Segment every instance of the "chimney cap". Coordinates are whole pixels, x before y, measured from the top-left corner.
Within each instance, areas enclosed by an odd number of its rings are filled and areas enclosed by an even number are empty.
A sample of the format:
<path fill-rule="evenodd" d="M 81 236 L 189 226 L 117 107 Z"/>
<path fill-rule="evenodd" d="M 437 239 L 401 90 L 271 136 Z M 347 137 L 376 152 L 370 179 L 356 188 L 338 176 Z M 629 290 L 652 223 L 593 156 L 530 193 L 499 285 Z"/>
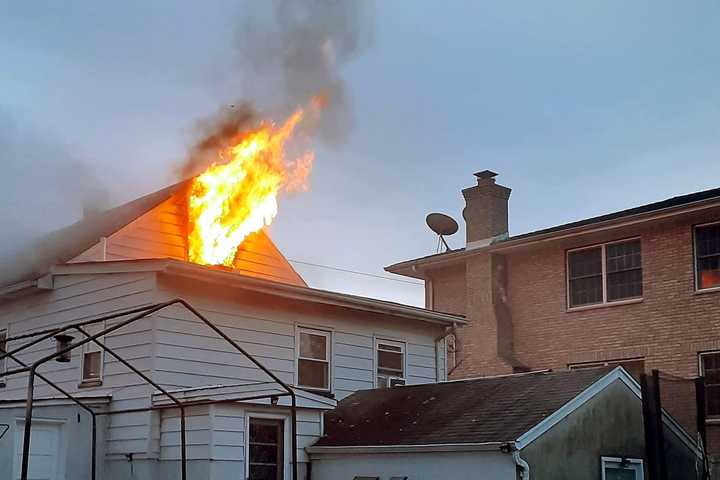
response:
<path fill-rule="evenodd" d="M 497 176 L 499 174 L 490 170 L 484 170 L 479 172 L 474 173 L 474 176 L 478 178 L 479 179 L 491 179 Z"/>

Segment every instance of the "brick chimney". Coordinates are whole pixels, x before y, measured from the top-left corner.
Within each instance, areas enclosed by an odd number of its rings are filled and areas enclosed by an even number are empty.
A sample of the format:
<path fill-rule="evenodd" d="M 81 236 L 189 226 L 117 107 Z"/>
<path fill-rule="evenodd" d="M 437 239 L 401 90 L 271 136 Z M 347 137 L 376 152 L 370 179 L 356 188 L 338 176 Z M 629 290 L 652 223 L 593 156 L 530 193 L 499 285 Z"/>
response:
<path fill-rule="evenodd" d="M 496 184 L 495 178 L 498 174 L 489 170 L 485 170 L 474 174 L 477 179 L 477 185 L 463 190 L 462 192 L 466 202 L 466 206 L 462 213 L 466 223 L 466 248 L 475 248 L 490 244 L 497 240 L 507 237 L 508 233 L 508 202 L 511 192 L 509 188 Z"/>

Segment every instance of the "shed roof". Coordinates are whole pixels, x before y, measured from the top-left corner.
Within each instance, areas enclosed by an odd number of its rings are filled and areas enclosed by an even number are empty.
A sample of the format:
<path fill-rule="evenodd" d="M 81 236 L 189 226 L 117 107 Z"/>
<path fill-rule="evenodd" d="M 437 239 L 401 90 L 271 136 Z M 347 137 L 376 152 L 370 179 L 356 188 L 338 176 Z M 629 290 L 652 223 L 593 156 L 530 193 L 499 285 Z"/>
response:
<path fill-rule="evenodd" d="M 373 390 L 358 391 L 341 401 L 336 410 L 325 414 L 325 435 L 315 445 L 321 447 L 462 444 L 474 444 L 515 441 L 609 373 L 613 368 L 604 367 L 571 371 L 541 372 Z"/>

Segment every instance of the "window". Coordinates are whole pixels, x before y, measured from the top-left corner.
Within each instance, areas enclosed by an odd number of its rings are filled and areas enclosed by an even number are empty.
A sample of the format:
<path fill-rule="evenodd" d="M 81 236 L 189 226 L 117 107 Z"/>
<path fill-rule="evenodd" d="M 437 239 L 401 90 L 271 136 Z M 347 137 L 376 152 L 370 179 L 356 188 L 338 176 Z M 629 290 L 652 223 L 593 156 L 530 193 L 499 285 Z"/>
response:
<path fill-rule="evenodd" d="M 695 227 L 696 285 L 697 290 L 720 287 L 720 223 L 706 226 Z"/>
<path fill-rule="evenodd" d="M 705 379 L 706 405 L 706 416 L 720 417 L 720 351 L 717 352 L 708 352 L 700 354 L 700 373 Z"/>
<path fill-rule="evenodd" d="M 642 297 L 642 283 L 641 244 L 639 239 L 617 242 L 576 250 L 569 251 L 567 255 L 568 285 L 568 304 L 570 308 L 606 303 Z"/>
<path fill-rule="evenodd" d="M 102 383 L 103 365 L 103 361 L 104 353 L 101 347 L 91 341 L 82 346 L 81 371 L 81 384 L 90 385 L 98 385 Z M 93 324 L 86 327 L 89 335 L 93 335 L 98 333 L 105 328 L 103 324 Z M 102 336 L 98 340 L 102 343 Z"/>
<path fill-rule="evenodd" d="M 0 356 L 6 352 L 6 348 L 7 330 L 0 330 Z M 5 386 L 5 379 L 2 374 L 6 371 L 6 358 L 4 357 L 0 359 L 0 387 Z"/>
<path fill-rule="evenodd" d="M 250 417 L 249 422 L 248 461 L 248 480 L 283 480 L 284 449 L 283 444 L 283 437 L 284 427 L 283 420 L 274 419 L 256 418 Z"/>
<path fill-rule="evenodd" d="M 384 388 L 405 384 L 405 347 L 404 343 L 384 340 L 377 340 L 376 345 L 377 375 L 377 387 Z"/>
<path fill-rule="evenodd" d="M 326 390 L 330 390 L 330 332 L 303 329 L 299 332 L 298 369 L 298 386 L 315 389 Z"/>
<path fill-rule="evenodd" d="M 571 364 L 567 366 L 571 370 L 609 366 L 613 367 L 617 366 L 621 366 L 631 375 L 637 380 L 639 380 L 641 375 L 645 370 L 645 366 L 644 359 L 640 358 L 633 359 L 627 359 L 581 363 Z"/>
<path fill-rule="evenodd" d="M 601 457 L 602 480 L 644 480 L 643 465 L 642 459 L 610 457 Z"/>

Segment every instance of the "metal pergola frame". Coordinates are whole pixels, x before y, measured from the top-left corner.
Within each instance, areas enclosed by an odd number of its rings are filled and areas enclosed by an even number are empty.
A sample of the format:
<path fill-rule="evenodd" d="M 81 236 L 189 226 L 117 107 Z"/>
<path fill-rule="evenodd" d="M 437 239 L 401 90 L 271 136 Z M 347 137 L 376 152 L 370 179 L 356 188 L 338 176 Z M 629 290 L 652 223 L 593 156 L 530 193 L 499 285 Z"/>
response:
<path fill-rule="evenodd" d="M 291 400 L 291 443 L 292 479 L 297 480 L 297 408 L 296 395 L 292 388 L 280 379 L 216 326 L 185 300 L 178 298 L 168 301 L 149 305 L 119 312 L 88 320 L 68 324 L 58 327 L 6 338 L 6 346 L 11 342 L 31 338 L 35 338 L 17 348 L 6 351 L 0 348 L 0 359 L 10 358 L 22 367 L 3 372 L 4 377 L 29 372 L 26 401 L 21 475 L 20 480 L 28 480 L 29 452 L 34 402 L 34 385 L 36 376 L 91 415 L 92 421 L 92 446 L 91 479 L 96 480 L 97 426 L 97 416 L 142 412 L 177 408 L 180 412 L 181 448 L 181 480 L 187 480 L 187 455 L 185 409 L 193 406 L 266 399 L 270 399 L 272 403 L 280 397 L 289 396 Z M 172 305 L 180 305 L 184 307 L 271 378 L 272 382 L 259 383 L 277 383 L 285 392 L 212 400 L 203 400 L 182 402 L 99 340 L 100 337 L 115 331 Z M 91 341 L 168 398 L 173 403 L 169 405 L 151 405 L 147 407 L 100 412 L 96 411 L 37 371 L 40 366 Z M 84 335 L 83 339 L 43 357 L 30 365 L 17 358 L 17 353 L 68 330 L 75 330 Z M 87 332 L 83 327 L 128 315 L 134 315 L 93 335 Z"/>

